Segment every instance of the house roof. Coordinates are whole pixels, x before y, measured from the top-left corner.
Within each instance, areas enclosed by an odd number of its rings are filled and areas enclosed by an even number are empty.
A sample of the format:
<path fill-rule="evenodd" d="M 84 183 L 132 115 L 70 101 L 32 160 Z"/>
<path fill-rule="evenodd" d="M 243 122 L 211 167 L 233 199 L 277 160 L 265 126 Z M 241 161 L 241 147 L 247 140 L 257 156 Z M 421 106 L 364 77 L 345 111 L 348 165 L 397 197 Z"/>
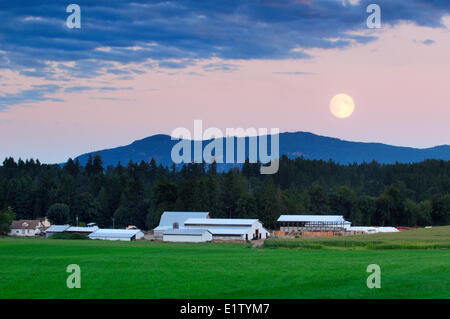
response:
<path fill-rule="evenodd" d="M 207 229 L 188 229 L 184 228 L 182 229 L 171 229 L 167 230 L 162 234 L 165 235 L 186 235 L 197 236 L 201 236 L 206 233 L 211 233 L 211 231 Z"/>
<path fill-rule="evenodd" d="M 345 222 L 345 221 L 342 215 L 282 215 L 278 218 L 277 222 L 320 222 L 333 223 L 331 222 L 340 223 Z"/>
<path fill-rule="evenodd" d="M 209 212 L 181 212 L 169 211 L 165 211 L 162 215 L 160 220 L 159 227 L 162 226 L 170 226 L 170 228 L 172 228 L 174 223 L 179 223 L 180 226 L 183 226 L 185 221 L 191 218 L 195 218 L 204 219 L 208 218 L 209 214 Z"/>
<path fill-rule="evenodd" d="M 42 226 L 40 220 L 14 220 L 16 221 L 12 221 L 10 228 L 13 229 L 34 229 L 38 228 Z"/>
<path fill-rule="evenodd" d="M 130 238 L 142 231 L 138 229 L 128 229 L 130 230 L 122 229 L 98 229 L 98 230 L 88 235 L 89 238 Z"/>
<path fill-rule="evenodd" d="M 47 234 L 48 232 L 52 232 L 56 233 L 63 232 L 71 226 L 68 225 L 52 225 L 46 230 Z"/>
<path fill-rule="evenodd" d="M 258 219 L 227 219 L 215 218 L 203 219 L 195 218 L 191 218 L 187 220 L 183 223 L 187 226 L 188 225 L 198 225 L 219 226 L 223 225 L 225 226 L 229 226 L 233 225 L 238 226 L 250 226 L 259 221 Z"/>

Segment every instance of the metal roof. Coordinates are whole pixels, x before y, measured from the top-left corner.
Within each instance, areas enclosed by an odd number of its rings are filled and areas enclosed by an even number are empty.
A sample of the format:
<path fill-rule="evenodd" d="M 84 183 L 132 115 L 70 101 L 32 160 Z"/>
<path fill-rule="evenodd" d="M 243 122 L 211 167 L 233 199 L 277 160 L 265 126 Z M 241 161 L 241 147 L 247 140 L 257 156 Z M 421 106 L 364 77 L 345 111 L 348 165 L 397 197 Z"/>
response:
<path fill-rule="evenodd" d="M 207 232 L 211 233 L 212 232 L 207 229 L 189 229 L 183 228 L 185 229 L 173 229 L 167 230 L 162 234 L 165 235 L 188 235 L 201 236 L 205 233 Z"/>
<path fill-rule="evenodd" d="M 206 219 L 190 218 L 184 222 L 185 226 L 197 224 L 196 225 L 218 226 L 222 225 L 227 226 L 233 225 L 242 226 L 250 226 L 259 221 L 258 219 L 230 219 L 210 218 Z"/>
<path fill-rule="evenodd" d="M 345 222 L 345 221 L 342 215 L 282 215 L 278 218 L 277 222 L 322 222 L 333 223 L 331 222 L 340 223 Z"/>
<path fill-rule="evenodd" d="M 181 212 L 169 211 L 165 211 L 162 215 L 160 221 L 159 226 L 169 226 L 172 228 L 174 223 L 179 223 L 180 226 L 183 226 L 185 221 L 191 218 L 194 218 L 205 219 L 209 216 L 209 212 Z"/>
<path fill-rule="evenodd" d="M 96 238 L 100 237 L 103 238 L 107 237 L 116 238 L 130 238 L 142 231 L 138 229 L 132 229 L 128 230 L 124 229 L 98 229 L 98 230 L 88 235 L 89 238 Z"/>
<path fill-rule="evenodd" d="M 98 230 L 99 228 L 98 226 L 90 227 L 79 227 L 71 226 L 64 231 L 69 232 L 94 232 Z"/>
<path fill-rule="evenodd" d="M 45 232 L 63 232 L 71 226 L 68 225 L 51 225 L 47 230 L 46 228 Z"/>

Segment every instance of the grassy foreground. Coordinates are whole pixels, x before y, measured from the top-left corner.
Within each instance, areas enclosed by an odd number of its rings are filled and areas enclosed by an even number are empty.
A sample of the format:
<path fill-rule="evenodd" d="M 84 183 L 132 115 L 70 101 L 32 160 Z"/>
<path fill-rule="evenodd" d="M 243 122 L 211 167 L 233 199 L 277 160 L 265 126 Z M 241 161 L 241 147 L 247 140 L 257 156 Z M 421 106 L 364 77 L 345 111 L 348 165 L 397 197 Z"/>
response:
<path fill-rule="evenodd" d="M 450 249 L 367 249 L 353 248 L 313 250 L 309 249 L 252 249 L 246 244 L 184 244 L 149 242 L 116 242 L 81 240 L 20 239 L 2 238 L 0 242 L 0 298 L 450 298 Z M 81 268 L 81 289 L 70 289 L 66 287 L 66 267 L 70 264 L 78 264 Z M 366 282 L 368 275 L 366 269 L 369 264 L 378 264 L 381 268 L 381 289 L 367 289 Z M 429 240 L 445 243 L 446 239 L 439 241 L 450 228 L 432 229 L 427 235 L 434 233 L 436 238 Z M 406 232 L 398 234 L 388 234 L 376 240 L 396 241 L 390 235 L 412 236 L 416 242 L 419 235 Z M 409 240 L 402 237 L 398 242 Z"/>

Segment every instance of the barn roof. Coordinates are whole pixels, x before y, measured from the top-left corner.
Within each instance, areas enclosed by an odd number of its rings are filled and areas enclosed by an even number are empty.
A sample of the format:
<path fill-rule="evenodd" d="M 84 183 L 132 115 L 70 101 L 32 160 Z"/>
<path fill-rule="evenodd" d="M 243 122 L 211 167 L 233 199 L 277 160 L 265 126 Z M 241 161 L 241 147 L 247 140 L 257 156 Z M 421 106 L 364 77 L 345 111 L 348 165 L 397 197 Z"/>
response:
<path fill-rule="evenodd" d="M 329 223 L 333 222 L 340 223 L 345 222 L 344 217 L 341 215 L 281 215 L 278 219 L 277 221 L 280 222 L 327 222 Z"/>
<path fill-rule="evenodd" d="M 191 218 L 187 220 L 186 220 L 184 224 L 187 225 L 198 225 L 219 226 L 223 225 L 225 226 L 229 226 L 233 225 L 240 226 L 250 226 L 259 221 L 258 219 L 227 219 L 215 218 L 203 219 L 195 218 Z"/>
<path fill-rule="evenodd" d="M 53 233 L 63 232 L 71 226 L 68 225 L 51 225 L 50 227 L 46 229 L 46 232 L 55 232 Z"/>
<path fill-rule="evenodd" d="M 98 230 L 99 228 L 98 226 L 90 227 L 79 227 L 71 226 L 64 231 L 69 232 L 93 232 Z"/>
<path fill-rule="evenodd" d="M 174 223 L 179 223 L 180 227 L 183 226 L 185 221 L 191 218 L 195 218 L 204 219 L 208 218 L 209 214 L 209 212 L 180 212 L 170 211 L 166 211 L 162 214 L 159 225 L 155 230 L 163 230 L 168 228 L 166 227 L 172 228 Z"/>
<path fill-rule="evenodd" d="M 108 237 L 113 238 L 130 238 L 142 231 L 138 229 L 128 229 L 130 230 L 122 229 L 98 229 L 98 230 L 88 235 L 89 238 L 104 238 Z"/>

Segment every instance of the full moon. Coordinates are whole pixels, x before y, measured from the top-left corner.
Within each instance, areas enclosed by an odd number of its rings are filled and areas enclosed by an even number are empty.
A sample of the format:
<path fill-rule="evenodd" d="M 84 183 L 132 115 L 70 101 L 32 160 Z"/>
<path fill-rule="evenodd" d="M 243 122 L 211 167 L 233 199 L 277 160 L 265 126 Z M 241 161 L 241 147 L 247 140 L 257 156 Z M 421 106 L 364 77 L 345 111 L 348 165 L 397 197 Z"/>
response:
<path fill-rule="evenodd" d="M 331 99 L 330 104 L 330 110 L 332 114 L 338 118 L 347 118 L 353 113 L 355 106 L 353 99 L 348 95 L 346 94 L 338 94 Z"/>

